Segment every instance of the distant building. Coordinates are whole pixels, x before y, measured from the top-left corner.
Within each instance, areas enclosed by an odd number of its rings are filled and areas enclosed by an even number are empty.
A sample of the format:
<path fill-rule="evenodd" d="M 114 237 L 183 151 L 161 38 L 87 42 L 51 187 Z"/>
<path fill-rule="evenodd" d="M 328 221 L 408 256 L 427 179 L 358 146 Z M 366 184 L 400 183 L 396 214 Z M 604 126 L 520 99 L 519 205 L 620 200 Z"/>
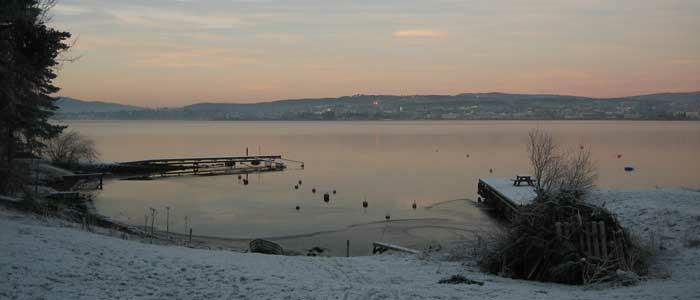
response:
<path fill-rule="evenodd" d="M 458 114 L 454 113 L 450 112 L 452 113 L 445 113 L 441 115 L 441 118 L 444 119 L 456 119 L 460 116 Z"/>
<path fill-rule="evenodd" d="M 695 111 L 697 112 L 685 112 L 685 116 L 686 118 L 695 119 L 700 119 L 700 111 Z"/>

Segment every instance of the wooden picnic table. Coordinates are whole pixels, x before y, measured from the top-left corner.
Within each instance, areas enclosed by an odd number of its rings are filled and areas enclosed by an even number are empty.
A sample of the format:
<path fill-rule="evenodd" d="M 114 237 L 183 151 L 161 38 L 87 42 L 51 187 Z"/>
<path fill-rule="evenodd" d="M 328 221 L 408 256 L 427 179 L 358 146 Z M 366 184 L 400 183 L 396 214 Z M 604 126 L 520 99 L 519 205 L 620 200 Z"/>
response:
<path fill-rule="evenodd" d="M 532 179 L 532 176 L 528 175 L 516 175 L 516 177 L 517 178 L 513 179 L 513 186 L 519 186 L 524 182 L 528 184 L 530 186 L 534 186 L 534 179 Z"/>

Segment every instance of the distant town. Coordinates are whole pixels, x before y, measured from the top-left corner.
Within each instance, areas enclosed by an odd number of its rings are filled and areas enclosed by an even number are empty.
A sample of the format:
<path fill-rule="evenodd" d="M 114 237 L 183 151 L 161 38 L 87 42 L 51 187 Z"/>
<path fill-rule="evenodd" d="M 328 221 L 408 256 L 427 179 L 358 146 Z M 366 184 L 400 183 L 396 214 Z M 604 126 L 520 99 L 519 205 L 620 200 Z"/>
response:
<path fill-rule="evenodd" d="M 200 103 L 182 107 L 152 109 L 105 102 L 93 102 L 62 97 L 57 103 L 59 107 L 57 118 L 62 119 L 162 120 L 700 120 L 700 92 L 687 93 L 669 93 L 613 98 L 591 98 L 574 96 L 491 93 L 469 93 L 454 95 L 418 95 L 404 96 L 382 95 L 357 95 L 332 98 L 283 100 L 248 104 L 230 103 Z"/>

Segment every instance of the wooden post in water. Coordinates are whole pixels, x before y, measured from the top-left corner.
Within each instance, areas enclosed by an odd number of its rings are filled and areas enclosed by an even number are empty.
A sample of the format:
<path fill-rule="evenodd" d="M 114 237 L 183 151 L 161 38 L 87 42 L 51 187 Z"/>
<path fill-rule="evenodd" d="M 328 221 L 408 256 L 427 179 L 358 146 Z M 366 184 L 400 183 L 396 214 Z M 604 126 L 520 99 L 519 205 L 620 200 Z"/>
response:
<path fill-rule="evenodd" d="M 349 257 L 350 249 L 350 241 L 348 240 L 346 240 L 346 257 Z"/>
<path fill-rule="evenodd" d="M 189 231 L 189 243 L 191 246 L 192 240 L 192 228 L 190 228 Z"/>
<path fill-rule="evenodd" d="M 168 206 L 166 206 L 166 234 L 169 235 L 169 213 L 170 207 Z"/>

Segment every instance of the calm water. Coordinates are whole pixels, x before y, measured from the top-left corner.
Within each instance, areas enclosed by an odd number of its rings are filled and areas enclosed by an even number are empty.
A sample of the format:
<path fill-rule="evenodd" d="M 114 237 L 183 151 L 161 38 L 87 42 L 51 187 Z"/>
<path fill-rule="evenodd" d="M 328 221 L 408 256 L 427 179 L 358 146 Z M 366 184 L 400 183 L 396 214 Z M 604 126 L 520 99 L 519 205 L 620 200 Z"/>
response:
<path fill-rule="evenodd" d="M 280 122 L 89 121 L 68 123 L 71 127 L 95 139 L 104 161 L 123 161 L 149 158 L 227 155 L 242 155 L 249 146 L 251 153 L 276 154 L 305 162 L 305 170 L 291 169 L 283 172 L 251 175 L 251 184 L 243 187 L 234 176 L 172 178 L 152 181 L 110 181 L 99 196 L 96 205 L 102 213 L 133 224 L 142 224 L 148 207 L 158 208 L 160 212 L 157 222 L 164 228 L 166 206 L 171 206 L 171 229 L 184 231 L 184 216 L 190 216 L 197 234 L 227 237 L 263 237 L 292 235 L 345 228 L 349 225 L 383 220 L 388 212 L 393 219 L 444 218 L 477 223 L 486 218 L 479 211 L 463 202 L 448 209 L 424 209 L 431 205 L 455 199 L 476 198 L 476 184 L 479 177 L 506 177 L 529 171 L 524 143 L 528 130 L 538 127 L 549 130 L 567 146 L 575 148 L 580 144 L 590 144 L 599 170 L 599 186 L 609 188 L 700 187 L 700 122 L 589 122 L 567 121 L 527 122 L 521 121 L 445 122 Z M 321 193 L 311 194 L 312 186 L 322 192 L 338 189 L 330 204 L 322 203 Z M 367 210 L 362 209 L 361 202 L 365 196 L 371 205 Z M 297 191 L 292 186 L 299 180 L 303 180 L 302 188 Z M 623 166 L 635 166 L 635 172 L 624 172 Z M 410 209 L 414 200 L 420 209 Z M 293 210 L 296 205 L 301 205 L 301 212 Z"/>

